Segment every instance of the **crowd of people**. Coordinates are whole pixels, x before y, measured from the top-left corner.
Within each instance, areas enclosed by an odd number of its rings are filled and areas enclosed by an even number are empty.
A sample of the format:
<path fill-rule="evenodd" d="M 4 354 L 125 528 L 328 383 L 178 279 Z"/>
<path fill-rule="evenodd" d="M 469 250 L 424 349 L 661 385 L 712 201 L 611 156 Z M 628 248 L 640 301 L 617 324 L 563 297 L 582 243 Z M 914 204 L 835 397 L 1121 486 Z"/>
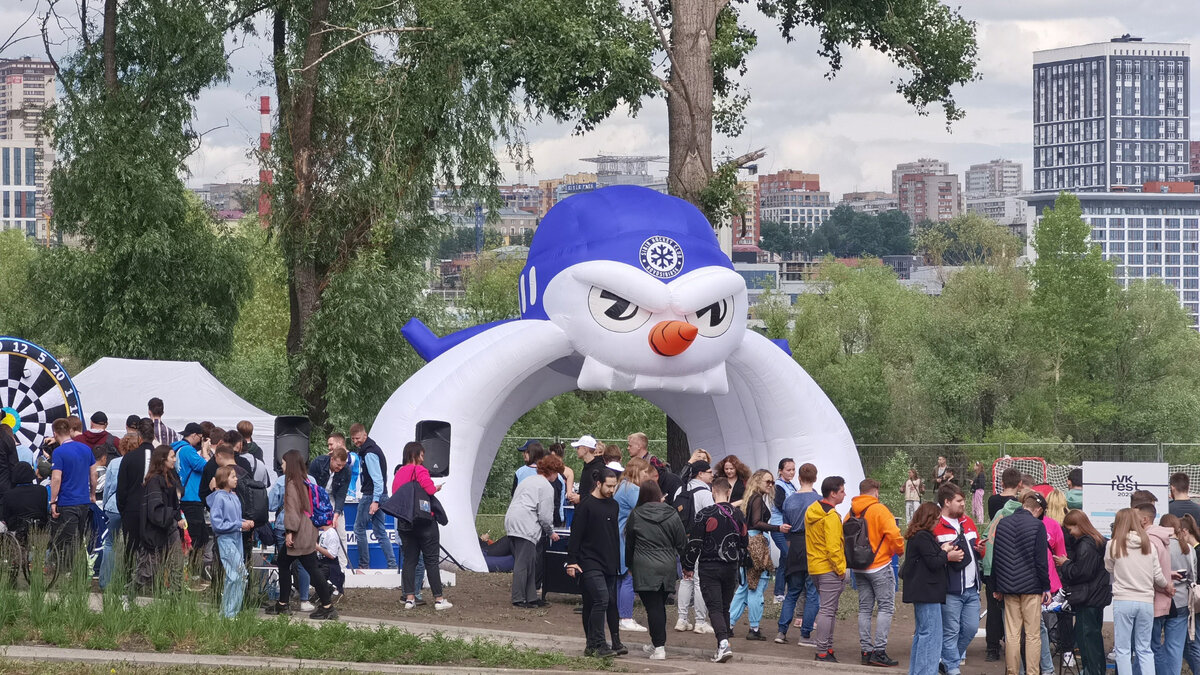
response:
<path fill-rule="evenodd" d="M 788 644 L 790 627 L 801 630 L 797 643 L 813 648 L 816 662 L 838 662 L 833 643 L 839 599 L 848 581 L 857 589 L 861 664 L 886 667 L 901 665 L 887 653 L 896 596 L 912 606 L 915 622 L 907 671 L 914 674 L 959 673 L 985 614 L 986 662 L 1003 662 L 1006 674 L 1054 672 L 1053 652 L 1088 675 L 1098 675 L 1114 660 L 1118 673 L 1181 673 L 1183 661 L 1200 673 L 1200 644 L 1188 629 L 1200 602 L 1196 583 L 1200 506 L 1191 500 L 1187 474 L 1171 476 L 1169 511 L 1160 515 L 1151 492 L 1134 491 L 1129 508 L 1118 512 L 1111 532 L 1103 535 L 1082 510 L 1082 470 L 1072 470 L 1062 491 L 1010 467 L 1000 475 L 1000 491 L 991 495 L 983 464 L 977 464 L 965 494 L 942 457 L 933 471 L 930 501 L 916 470 L 902 486 L 883 486 L 868 477 L 843 511 L 848 488 L 841 476 L 820 476 L 817 465 L 784 459 L 773 469 L 752 470 L 732 454 L 715 462 L 701 449 L 676 473 L 647 452 L 644 434 L 630 435 L 624 467 L 619 449 L 586 435 L 572 444 L 584 465 L 577 490 L 566 474 L 561 445 L 549 451 L 533 440 L 522 447 L 528 461 L 514 478 L 514 498 L 505 520 L 509 535 L 520 539 L 512 595 L 515 607 L 536 607 L 544 548 L 557 538 L 564 504 L 576 504 L 567 549 L 566 573 L 579 579 L 587 655 L 612 656 L 627 654 L 621 631 L 649 631 L 648 658 L 666 659 L 667 609 L 673 596 L 677 613 L 676 629 L 715 636 L 714 662 L 732 658 L 733 626 L 748 613 L 747 640 L 766 640 L 761 623 L 768 588 L 781 607 L 774 643 Z M 905 528 L 878 496 L 890 487 L 906 497 Z M 1112 604 L 1116 637 L 1107 656 L 1101 629 L 1103 611 Z M 648 628 L 633 619 L 633 592 L 642 600 Z M 772 564 L 772 543 L 777 550 L 778 566 Z"/>
<path fill-rule="evenodd" d="M 60 564 L 70 569 L 72 558 L 85 547 L 99 548 L 97 579 L 102 590 L 111 584 L 119 555 L 128 563 L 130 593 L 207 588 L 218 575 L 224 578 L 221 614 L 231 618 L 243 608 L 251 551 L 258 545 L 273 557 L 278 573 L 278 598 L 263 609 L 270 614 L 289 614 L 293 586 L 299 592 L 299 609 L 315 620 L 337 619 L 334 603 L 343 595 L 346 572 L 361 573 L 370 566 L 367 527 L 372 528 L 391 569 L 398 567 L 384 524 L 384 512 L 423 494 L 426 518 L 396 518 L 403 556 L 402 589 L 406 609 L 423 603 L 421 588 L 427 575 L 437 611 L 453 607 L 443 596 L 438 570 L 439 526 L 445 519 L 419 443 L 409 443 L 393 476 L 391 494 L 404 499 L 390 501 L 385 481 L 387 458 L 360 423 L 348 429 L 356 451 L 350 452 L 345 435 L 337 431 L 328 437 L 326 453 L 312 459 L 298 449 L 283 452 L 270 467 L 253 439 L 254 425 L 243 420 L 228 432 L 209 422 L 189 422 L 178 432 L 163 422 L 164 402 L 155 397 L 148 402 L 146 418 L 131 414 L 121 437 L 109 432 L 106 413 L 92 413 L 88 430 L 76 415 L 52 422 L 53 437 L 35 451 L 18 447 L 11 428 L 0 423 L 0 525 L 27 547 L 31 530 L 46 528 Z M 354 528 L 359 544 L 357 566 L 347 560 L 344 514 L 347 498 L 362 490 Z M 317 604 L 309 602 L 315 589 Z"/>

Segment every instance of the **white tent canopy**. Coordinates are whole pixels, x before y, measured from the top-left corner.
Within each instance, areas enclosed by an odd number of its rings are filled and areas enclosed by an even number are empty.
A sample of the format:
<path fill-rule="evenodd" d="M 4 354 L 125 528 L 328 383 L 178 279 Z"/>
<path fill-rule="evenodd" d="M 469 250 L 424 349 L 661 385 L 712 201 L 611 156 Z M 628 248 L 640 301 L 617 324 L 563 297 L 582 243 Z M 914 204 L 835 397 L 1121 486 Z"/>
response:
<path fill-rule="evenodd" d="M 119 436 L 128 415 L 147 416 L 147 401 L 156 396 L 164 401 L 164 422 L 178 432 L 189 422 L 210 421 L 223 429 L 232 430 L 240 420 L 247 420 L 254 425 L 254 441 L 264 450 L 264 459 L 270 466 L 274 456 L 274 416 L 248 403 L 225 386 L 198 362 L 144 360 L 104 357 L 72 378 L 78 392 L 85 422 L 94 411 L 103 411 L 109 417 L 110 431 Z"/>

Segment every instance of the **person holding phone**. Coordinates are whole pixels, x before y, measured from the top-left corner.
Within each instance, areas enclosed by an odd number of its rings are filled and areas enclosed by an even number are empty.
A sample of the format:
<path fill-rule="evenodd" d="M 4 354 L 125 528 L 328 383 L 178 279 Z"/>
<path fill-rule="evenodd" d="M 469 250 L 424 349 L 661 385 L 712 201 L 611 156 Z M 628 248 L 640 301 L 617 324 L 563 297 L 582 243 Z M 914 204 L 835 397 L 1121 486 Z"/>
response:
<path fill-rule="evenodd" d="M 1169 538 L 1170 545 L 1171 579 L 1174 590 L 1171 609 L 1166 616 L 1154 617 L 1151 639 L 1151 646 L 1155 661 L 1155 671 L 1160 673 L 1179 672 L 1182 666 L 1184 648 L 1188 630 L 1189 597 L 1191 584 L 1196 572 L 1196 558 L 1190 534 L 1178 517 L 1168 514 L 1161 517 L 1159 525 L 1171 529 L 1172 533 Z"/>

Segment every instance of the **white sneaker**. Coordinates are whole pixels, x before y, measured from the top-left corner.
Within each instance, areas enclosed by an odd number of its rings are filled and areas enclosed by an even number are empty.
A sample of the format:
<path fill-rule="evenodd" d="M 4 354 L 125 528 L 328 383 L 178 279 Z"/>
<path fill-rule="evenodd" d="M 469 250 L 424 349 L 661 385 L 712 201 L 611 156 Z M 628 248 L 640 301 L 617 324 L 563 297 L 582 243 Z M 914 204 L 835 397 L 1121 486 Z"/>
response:
<path fill-rule="evenodd" d="M 721 640 L 719 644 L 718 649 L 712 658 L 711 661 L 715 663 L 723 663 L 729 660 L 734 655 L 729 645 L 728 640 Z"/>
<path fill-rule="evenodd" d="M 1064 666 L 1069 667 L 1073 667 L 1075 663 L 1074 655 L 1073 652 L 1070 652 L 1062 654 L 1062 662 Z"/>
<path fill-rule="evenodd" d="M 635 619 L 631 618 L 619 620 L 619 627 L 621 631 L 642 632 L 648 632 L 648 628 L 637 623 Z"/>
<path fill-rule="evenodd" d="M 300 611 L 305 612 L 310 612 L 315 611 L 315 606 L 309 602 L 303 600 L 300 604 Z"/>
<path fill-rule="evenodd" d="M 443 599 L 435 602 L 434 607 L 435 610 L 444 610 L 452 608 L 454 606 L 447 600 Z"/>
<path fill-rule="evenodd" d="M 415 608 L 415 600 L 406 600 L 404 605 L 404 609 L 410 610 Z"/>
<path fill-rule="evenodd" d="M 777 604 L 782 604 L 786 596 L 782 595 L 775 595 L 774 598 L 774 603 Z"/>
<path fill-rule="evenodd" d="M 649 660 L 666 660 L 666 656 L 665 647 L 657 647 L 652 650 L 649 656 Z"/>
<path fill-rule="evenodd" d="M 707 622 L 701 622 L 697 621 L 694 627 L 693 632 L 697 634 L 714 634 L 715 632 L 712 626 Z"/>
<path fill-rule="evenodd" d="M 655 647 L 651 644 L 647 644 L 642 646 L 643 653 L 650 654 L 655 651 Z"/>
<path fill-rule="evenodd" d="M 680 632 L 685 632 L 693 629 L 694 625 L 690 623 L 685 619 L 680 618 L 677 622 L 674 628 L 675 631 Z"/>

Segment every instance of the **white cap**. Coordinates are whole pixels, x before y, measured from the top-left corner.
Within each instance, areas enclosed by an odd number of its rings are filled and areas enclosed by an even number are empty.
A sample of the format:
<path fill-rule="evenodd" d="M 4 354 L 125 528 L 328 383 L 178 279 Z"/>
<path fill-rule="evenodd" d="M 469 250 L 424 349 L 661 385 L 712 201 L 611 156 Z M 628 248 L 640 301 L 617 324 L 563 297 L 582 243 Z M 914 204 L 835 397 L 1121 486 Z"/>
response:
<path fill-rule="evenodd" d="M 579 440 L 570 444 L 573 447 L 585 447 L 595 449 L 597 444 L 595 438 L 590 435 L 585 435 L 577 439 Z"/>
<path fill-rule="evenodd" d="M 624 470 L 620 463 L 617 461 L 613 461 L 606 464 L 606 468 L 608 468 L 618 472 L 623 472 Z"/>

